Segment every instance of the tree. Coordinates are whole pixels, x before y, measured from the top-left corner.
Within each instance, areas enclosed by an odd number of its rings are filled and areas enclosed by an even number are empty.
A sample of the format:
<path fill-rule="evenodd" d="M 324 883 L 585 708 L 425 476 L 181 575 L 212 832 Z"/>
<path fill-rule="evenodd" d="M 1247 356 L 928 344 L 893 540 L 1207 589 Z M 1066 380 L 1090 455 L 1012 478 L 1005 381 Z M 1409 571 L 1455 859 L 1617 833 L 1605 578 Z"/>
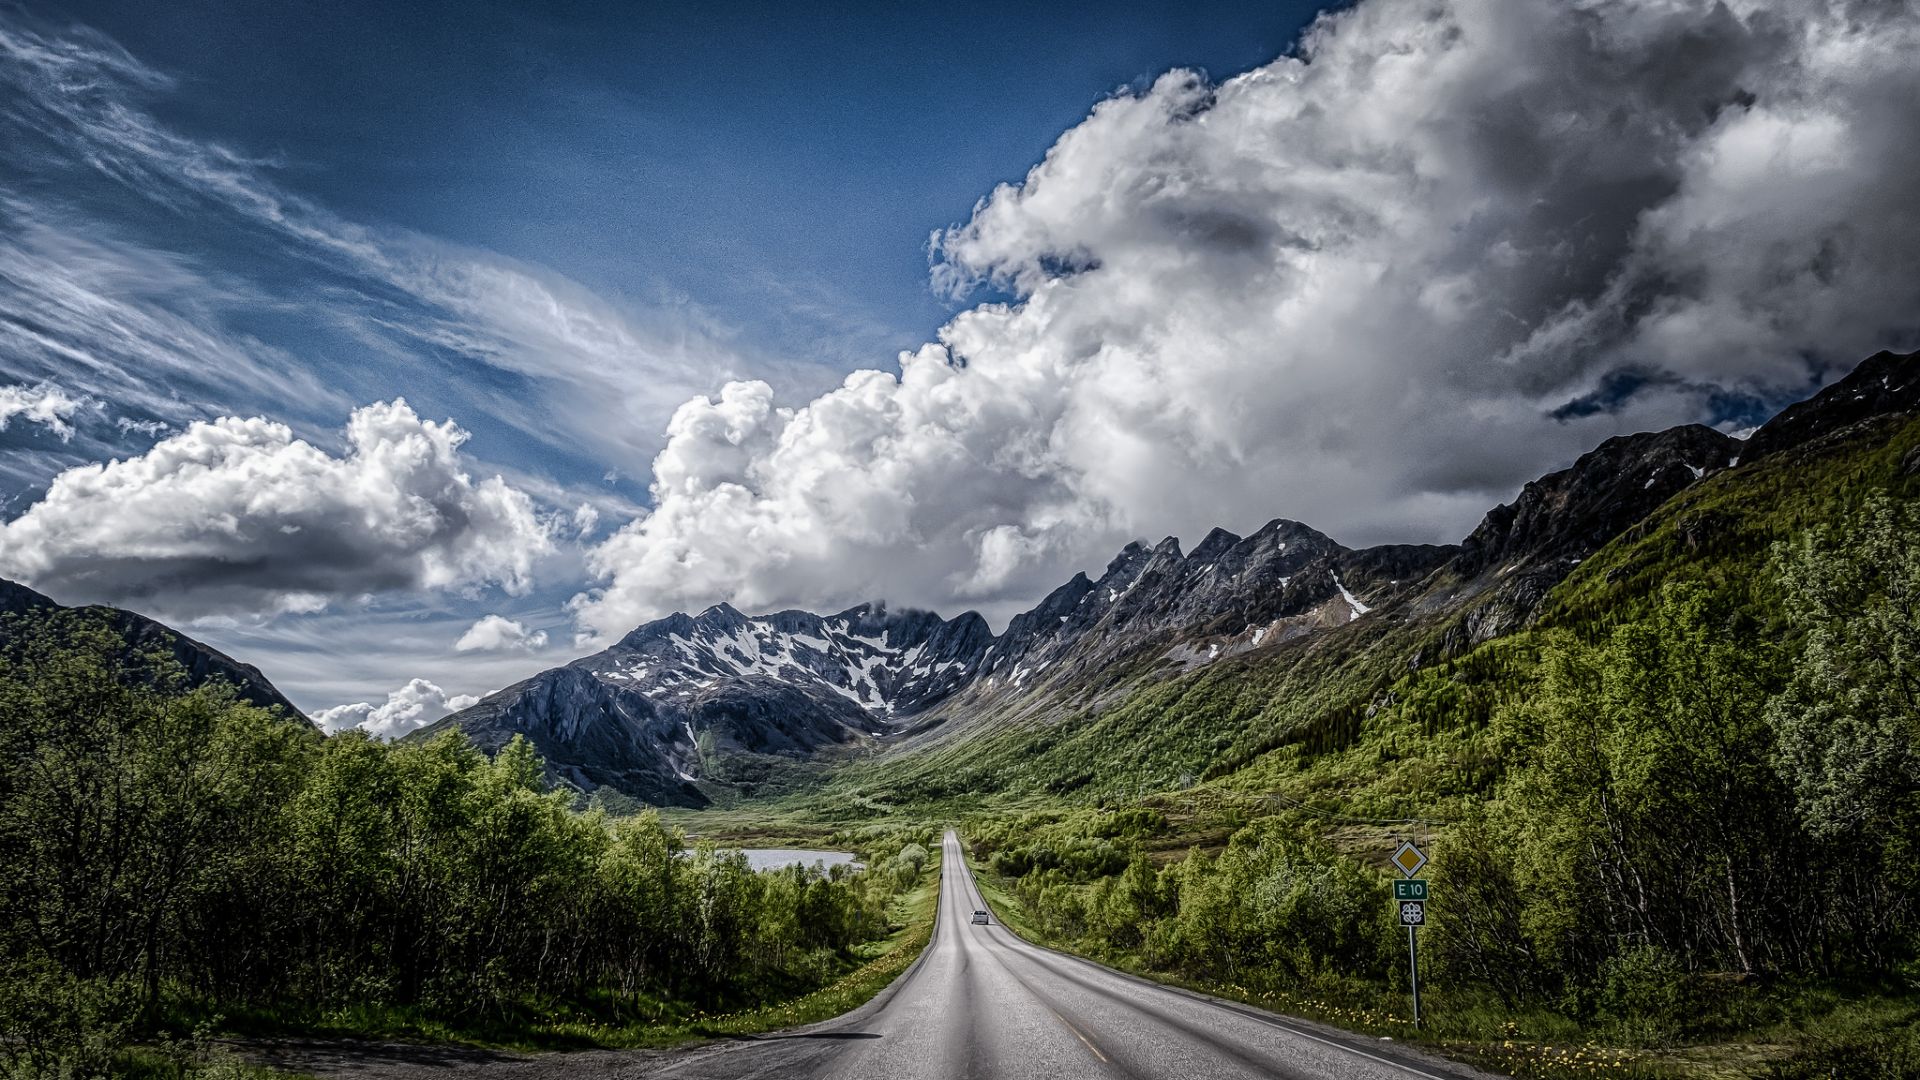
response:
<path fill-rule="evenodd" d="M 1832 897 L 1830 921 L 1848 923 L 1860 952 L 1879 957 L 1892 939 L 1911 933 L 1912 895 L 1920 886 L 1920 696 L 1920 512 L 1913 505 L 1878 496 L 1850 523 L 1814 529 L 1795 542 L 1776 545 L 1773 556 L 1787 594 L 1790 624 L 1804 636 L 1804 649 L 1789 684 L 1770 706 L 1768 716 L 1779 735 L 1775 763 L 1809 831 L 1826 843 L 1854 887 Z"/>
<path fill-rule="evenodd" d="M 1549 636 L 1542 649 L 1542 683 L 1536 696 L 1508 712 L 1506 739 L 1535 766 L 1521 771 L 1506 792 L 1520 833 L 1521 877 L 1534 901 L 1527 911 L 1528 933 L 1569 970 L 1589 976 L 1624 943 L 1655 945 L 1681 956 L 1691 969 L 1726 965 L 1748 973 L 1784 961 L 1792 942 L 1782 908 L 1800 887 L 1793 881 L 1801 852 L 1785 789 L 1771 765 L 1773 738 L 1764 710 L 1776 657 L 1703 589 L 1689 584 L 1664 588 L 1650 617 L 1616 627 L 1604 642 L 1591 646 L 1566 633 Z"/>
<path fill-rule="evenodd" d="M 1510 848 L 1494 835 L 1487 816 L 1481 813 L 1456 824 L 1437 851 L 1432 872 L 1436 902 L 1430 905 L 1437 917 L 1429 933 L 1429 948 L 1436 974 L 1459 985 L 1478 983 L 1491 987 L 1510 1008 L 1541 989 L 1546 980 L 1541 961 L 1524 925 L 1524 895 L 1516 883 Z"/>
<path fill-rule="evenodd" d="M 1827 837 L 1878 835 L 1910 840 L 1920 822 L 1920 511 L 1880 496 L 1845 528 L 1821 527 L 1792 544 L 1777 544 L 1773 555 L 1789 597 L 1788 612 L 1793 626 L 1805 635 L 1805 649 L 1791 681 L 1769 712 L 1781 738 L 1777 766 L 1792 787 L 1810 830 Z"/>

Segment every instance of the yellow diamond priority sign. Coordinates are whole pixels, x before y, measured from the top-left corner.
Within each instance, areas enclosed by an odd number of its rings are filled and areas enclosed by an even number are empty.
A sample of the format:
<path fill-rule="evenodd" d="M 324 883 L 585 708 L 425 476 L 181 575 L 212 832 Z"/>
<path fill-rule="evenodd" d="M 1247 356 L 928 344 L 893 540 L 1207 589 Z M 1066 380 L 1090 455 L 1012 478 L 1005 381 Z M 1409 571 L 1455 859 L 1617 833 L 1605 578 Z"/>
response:
<path fill-rule="evenodd" d="M 1406 878 L 1413 878 L 1428 861 L 1427 857 L 1410 841 L 1403 841 L 1390 860 Z"/>

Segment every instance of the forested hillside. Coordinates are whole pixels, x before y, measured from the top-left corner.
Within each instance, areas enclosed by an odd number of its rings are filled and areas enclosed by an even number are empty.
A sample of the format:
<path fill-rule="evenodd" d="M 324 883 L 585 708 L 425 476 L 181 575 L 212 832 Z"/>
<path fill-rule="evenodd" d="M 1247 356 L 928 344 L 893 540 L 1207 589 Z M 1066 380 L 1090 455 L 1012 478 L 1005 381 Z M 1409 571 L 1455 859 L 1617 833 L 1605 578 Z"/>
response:
<path fill-rule="evenodd" d="M 1557 1075 L 1547 1044 L 1592 1041 L 1644 1051 L 1638 1067 L 1661 1076 L 1692 1047 L 1724 1044 L 1737 1075 L 1920 1076 L 1913 977 L 1919 940 L 1920 836 L 1920 422 L 1897 412 L 1848 418 L 1809 439 L 1694 484 L 1583 563 L 1549 594 L 1533 626 L 1450 654 L 1448 625 L 1411 617 L 1239 661 L 1139 692 L 1119 707 L 975 741 L 941 759 L 1022 812 L 975 818 L 974 847 L 1040 936 L 1113 962 L 1386 1031 L 1406 1031 L 1406 934 L 1391 918 L 1385 859 L 1397 837 L 1416 838 L 1435 856 L 1427 932 L 1429 1037 L 1460 1039 L 1484 1059 L 1527 1075 Z M 937 766 L 909 761 L 859 777 L 876 804 L 946 797 Z"/>
<path fill-rule="evenodd" d="M 386 745 L 358 733 L 323 738 L 305 723 L 242 701 L 221 682 L 193 687 L 167 653 L 131 653 L 116 628 L 84 613 L 63 613 L 5 634 L 0 669 L 0 935 L 0 1062 L 8 1076 L 92 1076 L 140 1064 L 127 1047 L 224 1019 L 227 1027 L 623 1041 L 716 1014 L 792 1000 L 878 957 L 893 897 L 919 883 L 928 861 L 925 830 L 872 830 L 857 839 L 874 868 L 856 873 L 752 872 L 743 856 L 706 847 L 685 853 L 682 836 L 650 815 L 617 821 L 574 810 L 572 793 L 545 790 L 541 765 L 523 741 L 488 760 L 456 733 L 417 744 Z M 193 1067 L 162 1055 L 151 1067 Z"/>
<path fill-rule="evenodd" d="M 25 633 L 39 632 L 58 623 L 57 616 L 63 612 L 80 611 L 90 620 L 107 626 L 123 640 L 123 660 L 132 660 L 134 653 L 159 652 L 173 659 L 166 671 L 179 675 L 188 689 L 214 680 L 230 684 L 239 700 L 265 708 L 276 709 L 290 717 L 301 717 L 298 709 L 254 666 L 235 659 L 168 626 L 132 611 L 101 605 L 72 609 L 16 582 L 0 579 L 0 616 L 18 616 L 11 619 L 0 618 L 0 641 Z"/>

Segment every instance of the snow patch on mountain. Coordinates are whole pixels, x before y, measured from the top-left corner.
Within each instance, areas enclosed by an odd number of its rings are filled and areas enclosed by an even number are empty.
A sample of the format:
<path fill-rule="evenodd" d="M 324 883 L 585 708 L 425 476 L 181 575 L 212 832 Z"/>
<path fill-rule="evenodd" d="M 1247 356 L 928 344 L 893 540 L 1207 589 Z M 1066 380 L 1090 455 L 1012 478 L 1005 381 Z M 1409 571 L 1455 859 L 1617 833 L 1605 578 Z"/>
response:
<path fill-rule="evenodd" d="M 1349 621 L 1356 619 L 1372 610 L 1371 607 L 1359 600 L 1336 576 L 1333 580 L 1334 585 L 1349 606 L 1351 613 Z"/>

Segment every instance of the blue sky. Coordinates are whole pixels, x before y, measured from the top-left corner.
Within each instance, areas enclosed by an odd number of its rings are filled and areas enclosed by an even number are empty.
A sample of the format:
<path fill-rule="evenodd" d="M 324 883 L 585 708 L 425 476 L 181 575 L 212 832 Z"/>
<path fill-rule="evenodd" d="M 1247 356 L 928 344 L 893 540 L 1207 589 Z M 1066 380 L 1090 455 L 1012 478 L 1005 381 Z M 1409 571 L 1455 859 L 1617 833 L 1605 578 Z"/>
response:
<path fill-rule="evenodd" d="M 1184 64 L 1224 77 L 1265 62 L 1284 50 L 1317 11 L 1312 3 L 903 5 L 360 3 L 154 5 L 80 2 L 41 12 L 95 27 L 179 84 L 151 102 L 156 116 L 191 137 L 223 143 L 269 161 L 278 181 L 357 222 L 412 230 L 550 268 L 603 295 L 646 305 L 699 308 L 741 349 L 844 371 L 925 342 L 958 306 L 928 289 L 926 241 L 932 231 L 960 222 L 995 184 L 1017 180 L 1104 95 Z M 188 249 L 214 246 L 201 221 L 176 221 Z"/>
<path fill-rule="evenodd" d="M 1309 4 L 898 5 L 367 3 L 82 3 L 0 8 L 0 22 L 139 68 L 102 92 L 186 145 L 221 148 L 256 183 L 343 228 L 465 253 L 552 280 L 615 312 L 649 342 L 634 353 L 685 351 L 660 369 L 631 354 L 633 405 L 623 429 L 584 439 L 560 407 L 504 422 L 495 412 L 536 378 L 409 335 L 406 325 L 445 318 L 429 304 L 182 181 L 103 164 L 85 144 L 13 110 L 0 183 L 17 230 L 43 230 L 39 257 L 96 268 L 99 292 L 164 321 L 90 372 L 63 356 L 17 347 L 0 354 L 0 385 L 58 385 L 99 413 L 66 438 L 22 422 L 0 432 L 6 515 L 23 510 L 63 468 L 137 454 L 194 419 L 265 415 L 326 446 L 353 406 L 403 395 L 424 417 L 455 417 L 487 468 L 504 469 L 561 503 L 596 499 L 611 526 L 646 503 L 646 470 L 673 405 L 748 374 L 803 397 L 928 340 L 962 303 L 929 287 L 928 235 L 961 221 L 997 183 L 1017 180 L 1102 97 L 1180 64 L 1228 76 L 1279 54 L 1316 12 Z M 580 586 L 565 566 L 526 594 L 399 593 L 305 617 L 202 613 L 190 629 L 266 667 L 305 708 L 380 694 L 417 673 L 479 693 L 538 660 L 441 655 L 466 623 L 499 609 L 568 638 L 562 603 Z M 48 586 L 63 600 L 168 605 L 79 582 Z M 51 318 L 52 335 L 88 336 Z M 23 296 L 19 312 L 47 311 Z"/>
<path fill-rule="evenodd" d="M 1902 8 L 1807 13 L 1785 0 L 1618 0 L 1572 7 L 1515 0 L 1360 0 L 1322 15 L 1312 4 L 837 5 L 0 3 L 0 470 L 0 572 L 68 602 L 110 602 L 155 614 L 259 666 L 303 707 L 395 732 L 679 608 L 840 609 L 869 599 L 1002 619 L 1129 542 L 1294 517 L 1349 543 L 1456 540 L 1522 484 L 1618 433 L 1699 421 L 1737 432 L 1880 349 L 1920 346 L 1919 18 Z"/>

